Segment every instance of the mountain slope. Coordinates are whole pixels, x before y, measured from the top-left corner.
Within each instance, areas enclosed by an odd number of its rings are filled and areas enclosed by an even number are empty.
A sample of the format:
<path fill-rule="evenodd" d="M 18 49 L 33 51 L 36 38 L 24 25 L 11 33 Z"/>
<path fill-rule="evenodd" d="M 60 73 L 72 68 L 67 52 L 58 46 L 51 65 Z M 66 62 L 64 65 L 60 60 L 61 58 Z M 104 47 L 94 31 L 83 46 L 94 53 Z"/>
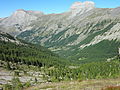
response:
<path fill-rule="evenodd" d="M 53 14 L 43 15 L 34 20 L 28 25 L 27 24 L 24 30 L 23 28 L 23 32 L 20 33 L 17 37 L 30 42 L 44 46 L 57 53 L 61 56 L 73 60 L 79 60 L 80 58 L 88 58 L 89 60 L 89 56 L 87 55 L 84 57 L 85 56 L 81 53 L 79 53 L 84 51 L 84 50 L 89 54 L 95 54 L 92 60 L 94 59 L 94 61 L 105 60 L 108 58 L 112 58 L 110 57 L 115 56 L 119 53 L 115 53 L 118 51 L 117 48 L 119 47 L 120 37 L 120 8 L 95 8 L 94 2 L 88 1 L 84 2 L 75 2 L 71 7 L 69 11 L 59 14 Z M 100 46 L 100 49 L 95 47 L 98 45 L 98 46 L 102 44 L 100 43 L 102 43 L 110 48 L 111 49 L 102 48 L 102 46 Z M 106 57 L 107 53 L 102 51 L 107 50 L 108 54 L 110 49 L 110 51 L 114 51 L 115 54 L 107 56 Z M 103 58 L 96 60 L 96 54 L 104 56 L 104 60 Z M 112 41 L 113 45 L 112 47 L 116 47 L 116 49 L 112 48 L 111 47 L 109 44 L 111 44 Z M 101 50 L 97 53 L 93 53 L 95 52 L 95 48 L 96 49 Z M 88 52 L 91 50 L 92 50 L 92 52 Z M 91 49 L 91 47 L 94 48 L 94 49 Z M 87 48 L 88 50 L 85 49 Z"/>
<path fill-rule="evenodd" d="M 65 65 L 66 62 L 64 61 L 60 58 L 59 57 L 59 56 L 53 53 L 47 49 L 43 47 L 38 45 L 34 45 L 29 43 L 26 43 L 22 41 L 17 39 L 6 33 L 0 32 L 0 60 L 5 60 L 7 63 L 7 61 L 10 62 L 21 63 L 29 65 L 33 65 L 42 67 L 43 66 L 48 66 L 46 67 L 55 66 L 61 66 Z"/>

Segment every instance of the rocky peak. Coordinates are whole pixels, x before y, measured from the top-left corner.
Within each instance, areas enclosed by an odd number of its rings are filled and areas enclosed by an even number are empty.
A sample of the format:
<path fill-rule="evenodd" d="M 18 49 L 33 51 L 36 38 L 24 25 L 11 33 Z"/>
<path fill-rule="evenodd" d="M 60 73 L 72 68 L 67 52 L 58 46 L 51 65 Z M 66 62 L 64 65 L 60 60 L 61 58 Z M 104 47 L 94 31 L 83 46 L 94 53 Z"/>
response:
<path fill-rule="evenodd" d="M 26 11 L 22 9 L 19 9 L 15 11 L 12 15 L 14 17 L 23 17 L 28 13 Z"/>
<path fill-rule="evenodd" d="M 72 7 L 71 5 L 71 10 L 82 9 L 86 8 L 87 9 L 93 9 L 95 7 L 95 3 L 91 1 L 84 1 L 86 2 L 81 3 L 83 2 L 77 2 L 73 3 Z"/>
<path fill-rule="evenodd" d="M 13 16 L 23 17 L 28 14 L 28 15 L 39 16 L 45 15 L 43 14 L 44 13 L 40 11 L 36 11 L 28 10 L 28 11 L 23 9 L 20 9 L 16 10 L 13 14 Z"/>
<path fill-rule="evenodd" d="M 29 10 L 26 12 L 36 15 L 44 15 L 44 13 L 40 11 L 35 11 Z"/>
<path fill-rule="evenodd" d="M 8 32 L 9 28 L 10 30 L 10 32 L 12 32 L 11 31 L 15 33 L 10 33 L 11 35 L 13 35 L 13 36 L 18 34 L 23 31 L 24 31 L 25 28 L 33 22 L 31 21 L 34 21 L 38 19 L 40 17 L 44 15 L 42 12 L 38 11 L 30 11 L 32 10 L 28 11 L 23 9 L 19 9 L 15 11 L 11 16 L 4 18 L 2 19 L 4 20 L 0 19 L 0 29 L 4 30 L 4 32 Z"/>
<path fill-rule="evenodd" d="M 37 11 L 27 11 L 23 9 L 19 9 L 15 11 L 11 16 L 6 18 L 5 20 L 1 22 L 1 25 L 10 26 L 14 26 L 16 24 L 23 25 L 21 26 L 26 26 L 27 23 L 27 25 L 30 24 L 31 21 L 35 20 L 39 17 L 45 14 L 41 13 L 43 12 Z"/>
<path fill-rule="evenodd" d="M 95 8 L 95 3 L 91 1 L 86 1 L 84 2 L 77 2 L 73 3 L 73 4 L 70 9 L 71 13 L 72 11 L 72 16 L 76 16 L 78 13 L 83 14 L 83 13 L 88 11 L 94 8 Z"/>

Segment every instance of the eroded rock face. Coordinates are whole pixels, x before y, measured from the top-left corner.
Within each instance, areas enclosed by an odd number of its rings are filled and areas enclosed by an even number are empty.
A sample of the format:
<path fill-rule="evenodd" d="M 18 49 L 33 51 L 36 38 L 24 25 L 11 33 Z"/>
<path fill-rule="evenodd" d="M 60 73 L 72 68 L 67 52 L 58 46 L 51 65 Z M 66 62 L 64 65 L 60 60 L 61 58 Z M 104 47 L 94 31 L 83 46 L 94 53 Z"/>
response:
<path fill-rule="evenodd" d="M 76 2 L 72 5 L 70 9 L 73 15 L 71 16 L 74 16 L 79 13 L 82 14 L 94 8 L 95 8 L 95 3 L 91 1 L 86 1 L 84 2 Z"/>

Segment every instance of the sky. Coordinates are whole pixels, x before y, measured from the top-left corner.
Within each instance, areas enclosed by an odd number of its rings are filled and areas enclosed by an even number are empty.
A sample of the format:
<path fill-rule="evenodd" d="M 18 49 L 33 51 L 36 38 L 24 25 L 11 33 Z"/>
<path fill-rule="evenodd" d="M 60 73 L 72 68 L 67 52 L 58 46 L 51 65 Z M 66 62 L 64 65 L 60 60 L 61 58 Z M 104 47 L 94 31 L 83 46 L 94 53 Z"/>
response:
<path fill-rule="evenodd" d="M 96 6 L 96 7 L 101 8 L 112 8 L 119 7 L 120 5 L 120 0 L 0 0 L 0 17 L 5 17 L 9 16 L 15 11 L 18 9 L 33 10 L 37 11 L 41 11 L 47 14 L 54 13 L 61 13 L 69 10 L 69 9 L 74 2 L 78 1 L 82 2 L 87 1 L 91 1 L 95 2 Z"/>

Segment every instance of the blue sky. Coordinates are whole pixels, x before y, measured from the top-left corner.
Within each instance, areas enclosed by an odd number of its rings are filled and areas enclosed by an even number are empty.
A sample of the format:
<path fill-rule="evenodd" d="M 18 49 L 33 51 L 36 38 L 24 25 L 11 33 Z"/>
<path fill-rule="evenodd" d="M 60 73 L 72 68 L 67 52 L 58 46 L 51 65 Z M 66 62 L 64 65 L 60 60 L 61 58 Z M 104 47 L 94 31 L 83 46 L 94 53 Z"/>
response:
<path fill-rule="evenodd" d="M 33 10 L 39 11 L 43 11 L 45 13 L 59 13 L 69 10 L 69 9 L 72 4 L 73 3 L 77 1 L 82 1 L 80 2 L 87 1 L 91 1 L 95 2 L 96 6 L 96 7 L 103 8 L 114 8 L 120 6 L 120 0 L 0 0 L 0 17 L 4 17 L 9 16 L 17 9 Z"/>

